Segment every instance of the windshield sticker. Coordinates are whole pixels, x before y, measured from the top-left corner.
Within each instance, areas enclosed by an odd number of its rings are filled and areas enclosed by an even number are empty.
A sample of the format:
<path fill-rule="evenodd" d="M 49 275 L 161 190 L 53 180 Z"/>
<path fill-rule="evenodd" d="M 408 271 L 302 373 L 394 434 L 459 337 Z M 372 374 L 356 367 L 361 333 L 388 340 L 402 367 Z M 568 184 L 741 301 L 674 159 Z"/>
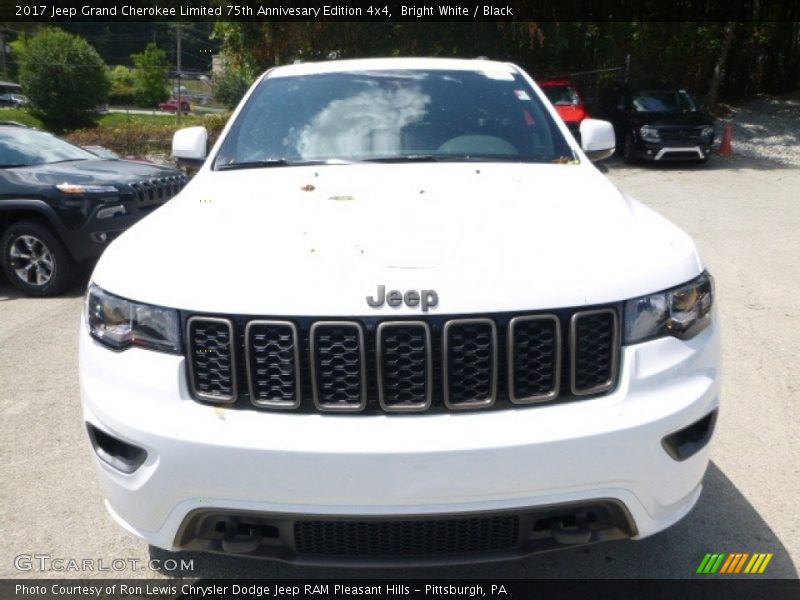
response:
<path fill-rule="evenodd" d="M 530 96 L 523 90 L 515 90 L 514 92 L 515 94 L 519 100 L 526 101 L 530 100 Z"/>
<path fill-rule="evenodd" d="M 482 71 L 482 74 L 486 77 L 490 79 L 508 81 L 514 81 L 513 73 L 509 70 L 498 68 L 494 68 L 492 69 L 487 69 Z"/>

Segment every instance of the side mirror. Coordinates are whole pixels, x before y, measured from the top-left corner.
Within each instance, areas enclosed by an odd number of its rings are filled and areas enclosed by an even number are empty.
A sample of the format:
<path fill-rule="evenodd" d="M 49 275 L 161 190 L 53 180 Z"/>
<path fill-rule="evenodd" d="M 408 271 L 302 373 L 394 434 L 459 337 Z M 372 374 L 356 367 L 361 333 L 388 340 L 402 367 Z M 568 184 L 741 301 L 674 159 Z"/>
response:
<path fill-rule="evenodd" d="M 172 144 L 172 155 L 179 159 L 198 161 L 203 161 L 207 155 L 208 133 L 205 127 L 198 126 L 180 129 L 174 133 Z"/>
<path fill-rule="evenodd" d="M 595 161 L 603 160 L 613 155 L 616 147 L 616 141 L 613 127 L 610 122 L 596 119 L 585 119 L 580 123 L 581 145 L 584 152 L 590 160 Z"/>

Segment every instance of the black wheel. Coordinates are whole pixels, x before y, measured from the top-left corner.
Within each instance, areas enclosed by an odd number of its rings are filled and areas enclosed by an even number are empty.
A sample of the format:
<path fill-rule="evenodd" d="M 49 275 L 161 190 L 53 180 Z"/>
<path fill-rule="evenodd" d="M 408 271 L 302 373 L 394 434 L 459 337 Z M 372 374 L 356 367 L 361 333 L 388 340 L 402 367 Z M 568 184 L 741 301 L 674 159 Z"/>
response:
<path fill-rule="evenodd" d="M 631 133 L 628 133 L 625 138 L 623 145 L 623 159 L 626 164 L 634 164 L 638 161 L 635 155 L 635 150 L 633 136 Z"/>
<path fill-rule="evenodd" d="M 60 293 L 73 281 L 78 271 L 77 266 L 58 237 L 47 225 L 36 221 L 23 221 L 10 225 L 3 235 L 0 244 L 2 248 L 2 268 L 11 284 L 29 296 L 48 296 Z"/>

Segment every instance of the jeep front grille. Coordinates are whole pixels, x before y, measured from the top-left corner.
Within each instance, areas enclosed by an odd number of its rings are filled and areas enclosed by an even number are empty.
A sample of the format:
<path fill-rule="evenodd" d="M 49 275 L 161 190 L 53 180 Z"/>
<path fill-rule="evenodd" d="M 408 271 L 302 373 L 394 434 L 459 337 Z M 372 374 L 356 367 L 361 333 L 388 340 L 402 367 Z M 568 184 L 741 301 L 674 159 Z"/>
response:
<path fill-rule="evenodd" d="M 187 316 L 186 331 L 190 389 L 195 400 L 231 404 L 236 407 L 331 412 L 387 412 L 391 413 L 506 408 L 534 403 L 576 399 L 608 393 L 616 387 L 620 360 L 620 342 L 618 306 L 582 310 L 562 310 L 541 314 L 497 314 L 459 318 L 428 316 L 414 320 L 361 317 L 351 320 L 316 320 L 309 318 L 264 319 L 241 316 Z"/>
<path fill-rule="evenodd" d="M 187 323 L 189 355 L 188 359 L 192 392 L 199 399 L 227 403 L 234 402 L 237 398 L 237 389 L 235 373 L 235 354 L 232 347 L 233 333 L 233 323 L 228 319 L 192 317 Z"/>
<path fill-rule="evenodd" d="M 133 191 L 133 197 L 138 207 L 143 208 L 162 204 L 177 194 L 187 184 L 187 178 L 184 174 L 145 180 L 130 184 Z"/>

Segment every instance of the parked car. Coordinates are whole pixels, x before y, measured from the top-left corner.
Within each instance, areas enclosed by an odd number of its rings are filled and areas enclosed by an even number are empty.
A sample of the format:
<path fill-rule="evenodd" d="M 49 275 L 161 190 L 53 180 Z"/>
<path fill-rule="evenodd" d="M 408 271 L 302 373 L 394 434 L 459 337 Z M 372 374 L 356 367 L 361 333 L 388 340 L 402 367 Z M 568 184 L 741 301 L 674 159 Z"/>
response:
<path fill-rule="evenodd" d="M 173 156 L 204 163 L 195 177 L 169 206 L 131 228 L 101 257 L 91 277 L 79 340 L 81 394 L 87 433 L 109 511 L 122 527 L 158 547 L 176 550 L 208 550 L 308 563 L 450 562 L 509 557 L 591 542 L 653 535 L 682 519 L 700 498 L 720 396 L 720 331 L 714 311 L 713 283 L 694 244 L 682 230 L 618 190 L 592 163 L 614 153 L 612 124 L 584 118 L 579 146 L 529 76 L 515 65 L 485 60 L 398 58 L 299 63 L 272 68 L 252 85 L 210 155 L 206 128 L 193 126 L 174 133 Z"/>
<path fill-rule="evenodd" d="M 642 160 L 660 161 L 679 160 L 707 161 L 715 138 L 714 123 L 702 104 L 695 99 L 683 88 L 661 85 L 634 86 L 618 84 L 606 94 L 601 115 L 613 123 L 619 150 L 627 164 Z"/>
<path fill-rule="evenodd" d="M 178 110 L 178 100 L 173 98 L 159 104 L 159 109 L 163 111 L 174 112 Z M 180 105 L 182 113 L 187 114 L 189 113 L 191 108 L 189 102 L 185 100 L 181 100 Z"/>
<path fill-rule="evenodd" d="M 72 281 L 80 265 L 96 259 L 111 241 L 131 225 L 163 204 L 184 186 L 187 177 L 175 169 L 129 161 L 105 159 L 47 133 L 10 122 L 0 122 L 0 265 L 11 284 L 31 296 L 56 295 Z"/>
<path fill-rule="evenodd" d="M 590 117 L 589 113 L 584 102 L 579 93 L 573 80 L 565 78 L 540 80 L 536 82 L 554 106 L 559 115 L 578 140 L 580 124 L 583 120 Z"/>
<path fill-rule="evenodd" d="M 8 93 L 0 95 L 0 106 L 17 107 L 21 107 L 26 106 L 30 104 L 29 99 L 25 96 L 21 94 L 13 93 Z"/>

